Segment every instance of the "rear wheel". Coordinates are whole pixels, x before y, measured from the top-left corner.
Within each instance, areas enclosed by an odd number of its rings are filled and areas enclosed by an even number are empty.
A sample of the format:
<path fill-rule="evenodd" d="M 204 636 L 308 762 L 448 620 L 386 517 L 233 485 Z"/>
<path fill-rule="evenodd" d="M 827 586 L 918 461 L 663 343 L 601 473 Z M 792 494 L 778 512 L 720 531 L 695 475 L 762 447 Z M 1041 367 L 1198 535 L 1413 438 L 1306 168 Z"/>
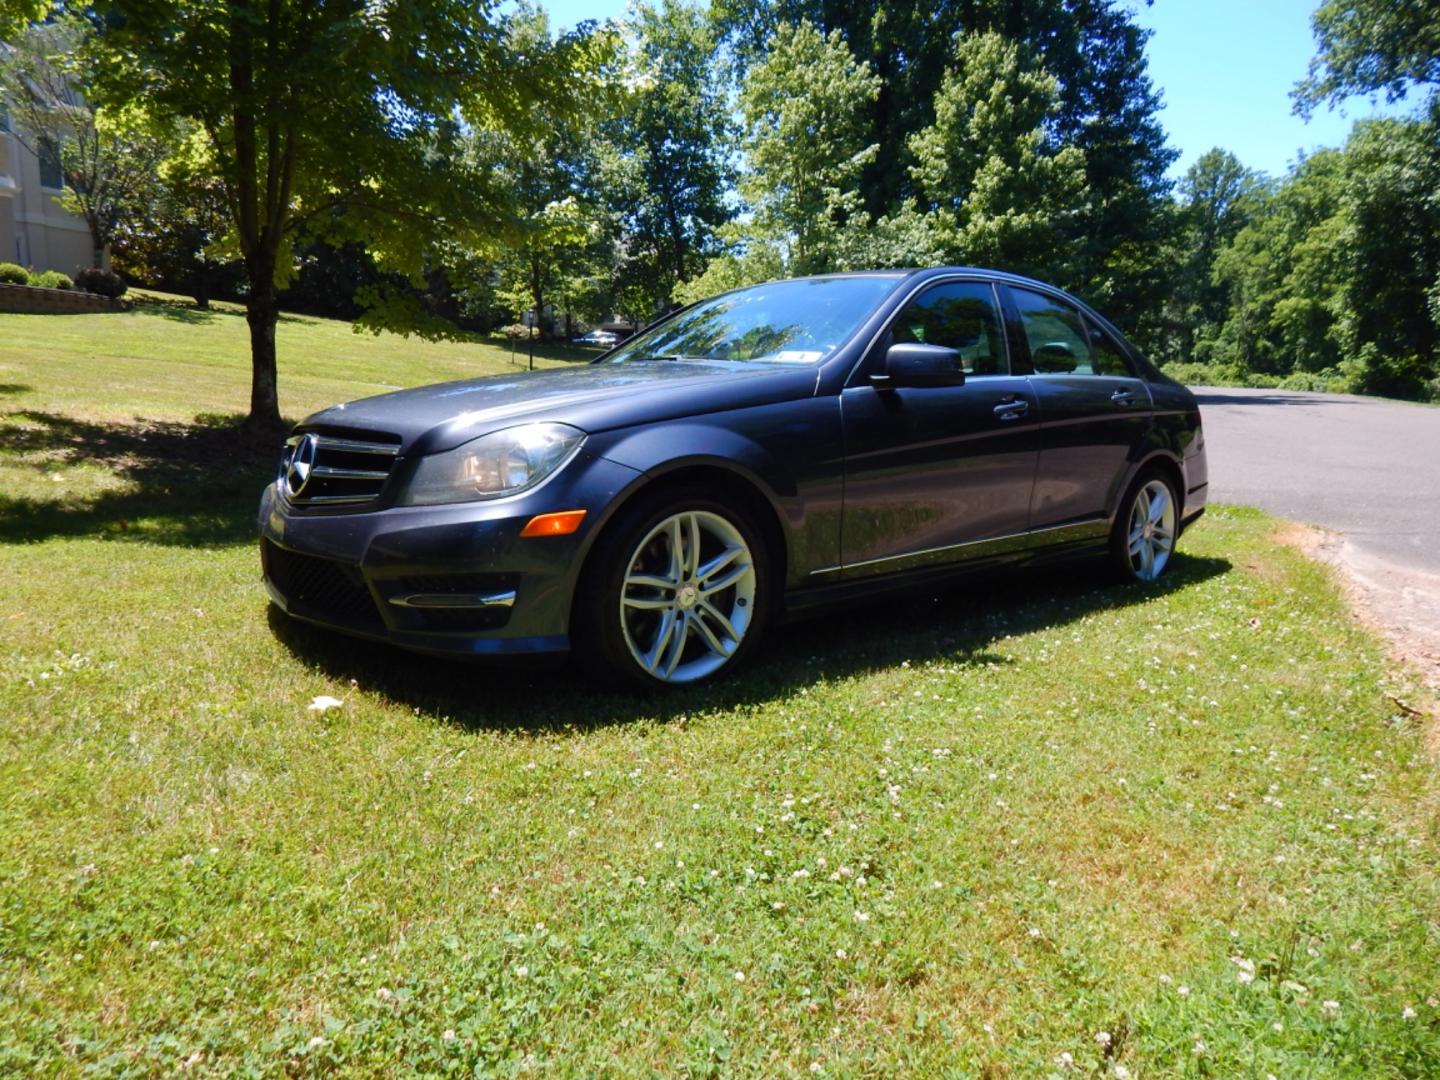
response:
<path fill-rule="evenodd" d="M 592 674 L 650 687 L 695 684 L 732 669 L 749 652 L 764 629 L 772 599 L 770 558 L 760 530 L 745 512 L 695 491 L 659 494 L 628 511 L 598 542 L 575 600 L 575 649 Z"/>
<path fill-rule="evenodd" d="M 1178 498 L 1172 483 L 1163 472 L 1148 471 L 1141 474 L 1130 487 L 1117 515 L 1110 545 L 1112 566 L 1124 580 L 1151 581 L 1158 579 L 1168 566 L 1178 537 Z"/>

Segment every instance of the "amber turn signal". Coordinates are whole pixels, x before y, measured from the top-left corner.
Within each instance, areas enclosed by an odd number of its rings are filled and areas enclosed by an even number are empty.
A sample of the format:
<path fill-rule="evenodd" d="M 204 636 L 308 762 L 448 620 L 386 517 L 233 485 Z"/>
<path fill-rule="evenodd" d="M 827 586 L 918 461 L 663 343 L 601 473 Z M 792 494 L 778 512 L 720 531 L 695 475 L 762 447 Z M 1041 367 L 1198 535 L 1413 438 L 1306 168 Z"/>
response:
<path fill-rule="evenodd" d="M 583 509 L 543 514 L 533 517 L 522 529 L 520 536 L 525 538 L 570 535 L 578 529 L 587 512 Z"/>

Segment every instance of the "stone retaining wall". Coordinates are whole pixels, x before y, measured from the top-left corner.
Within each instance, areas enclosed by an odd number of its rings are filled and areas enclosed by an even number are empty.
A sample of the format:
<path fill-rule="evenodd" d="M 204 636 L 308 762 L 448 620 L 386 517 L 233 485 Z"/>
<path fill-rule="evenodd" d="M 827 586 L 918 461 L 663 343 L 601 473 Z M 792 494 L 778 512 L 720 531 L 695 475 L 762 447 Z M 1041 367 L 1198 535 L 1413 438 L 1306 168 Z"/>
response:
<path fill-rule="evenodd" d="M 124 311 L 127 306 L 122 300 L 105 297 L 77 290 L 66 290 L 0 283 L 0 313 L 61 314 L 71 314 Z"/>

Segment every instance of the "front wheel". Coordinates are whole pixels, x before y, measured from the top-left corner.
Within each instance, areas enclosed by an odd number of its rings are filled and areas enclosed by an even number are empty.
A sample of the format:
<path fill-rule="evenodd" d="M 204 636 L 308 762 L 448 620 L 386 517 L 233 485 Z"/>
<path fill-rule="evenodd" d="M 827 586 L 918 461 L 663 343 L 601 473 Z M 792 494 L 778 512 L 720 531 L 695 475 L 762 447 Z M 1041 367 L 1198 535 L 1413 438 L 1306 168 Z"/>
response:
<path fill-rule="evenodd" d="M 598 544 L 576 599 L 576 649 L 593 674 L 651 687 L 694 684 L 733 668 L 760 637 L 772 599 L 769 554 L 760 531 L 745 512 L 699 494 L 678 493 L 648 500 L 625 514 Z"/>
<path fill-rule="evenodd" d="M 1122 580 L 1155 581 L 1168 566 L 1178 535 L 1178 501 L 1172 482 L 1161 472 L 1144 472 L 1131 486 L 1117 516 L 1111 539 L 1111 561 Z"/>

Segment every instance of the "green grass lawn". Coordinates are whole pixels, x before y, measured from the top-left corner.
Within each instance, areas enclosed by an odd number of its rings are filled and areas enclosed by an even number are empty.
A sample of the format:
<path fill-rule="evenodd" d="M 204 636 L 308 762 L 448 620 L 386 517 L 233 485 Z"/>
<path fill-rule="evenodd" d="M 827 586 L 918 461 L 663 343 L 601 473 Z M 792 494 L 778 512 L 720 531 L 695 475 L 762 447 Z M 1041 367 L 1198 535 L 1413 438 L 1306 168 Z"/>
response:
<path fill-rule="evenodd" d="M 409 656 L 291 625 L 266 610 L 250 520 L 270 455 L 234 452 L 227 429 L 196 414 L 235 412 L 247 390 L 242 321 L 223 313 L 203 322 L 138 311 L 116 316 L 0 317 L 0 909 L 0 1076 L 238 1075 L 1432 1077 L 1440 1073 L 1440 793 L 1425 724 L 1396 704 L 1418 693 L 1347 613 L 1328 571 L 1274 541 L 1275 523 L 1254 511 L 1218 507 L 1193 530 L 1163 587 L 1098 587 L 1081 571 L 994 583 L 784 630 L 741 678 L 659 699 L 609 695 L 565 673 L 472 667 Z M 340 324 L 304 319 L 281 325 L 281 388 L 287 414 L 397 384 L 505 368 L 497 349 L 354 337 Z M 306 708 L 321 693 L 345 702 L 323 716 Z"/>

